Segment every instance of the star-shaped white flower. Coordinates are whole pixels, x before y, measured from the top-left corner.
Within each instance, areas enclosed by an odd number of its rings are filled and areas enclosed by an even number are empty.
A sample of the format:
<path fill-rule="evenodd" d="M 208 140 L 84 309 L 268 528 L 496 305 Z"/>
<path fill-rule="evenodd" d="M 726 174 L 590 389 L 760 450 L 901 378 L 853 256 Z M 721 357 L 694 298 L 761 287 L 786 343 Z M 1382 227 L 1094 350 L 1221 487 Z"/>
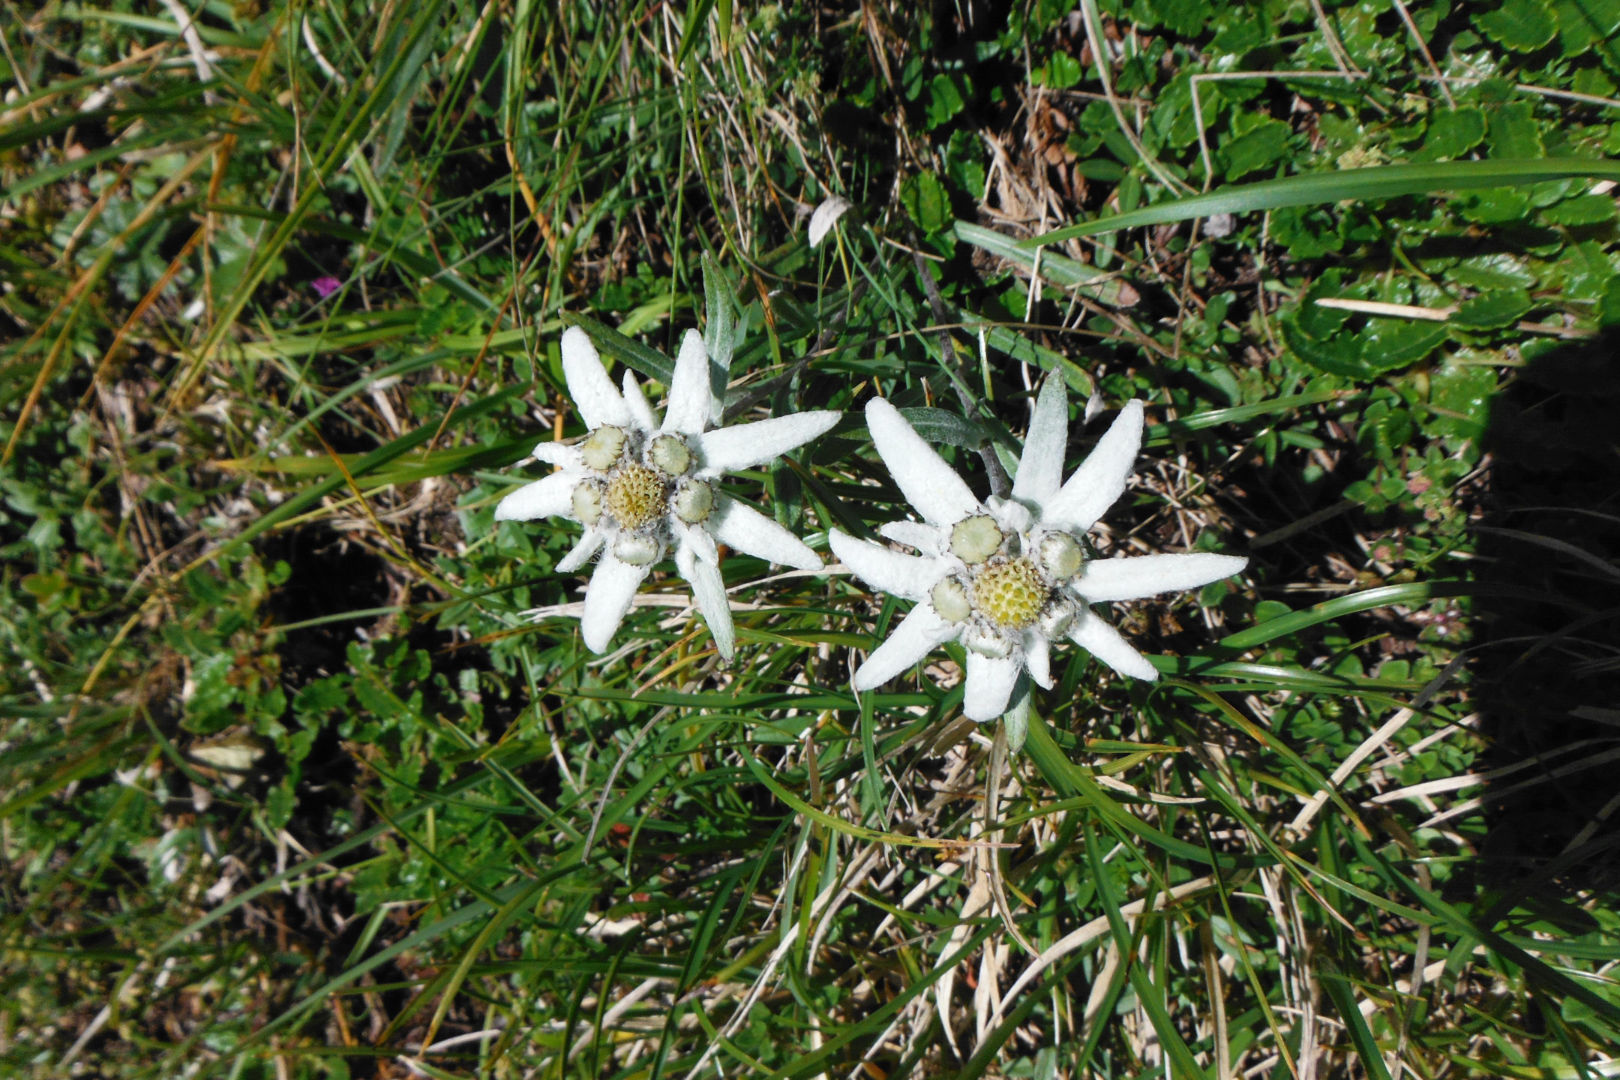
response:
<path fill-rule="evenodd" d="M 725 473 L 760 465 L 825 433 L 840 419 L 835 411 L 816 411 L 710 430 L 720 417 L 710 383 L 710 365 L 700 333 L 687 330 L 674 367 L 666 413 L 660 424 L 631 372 L 624 375 L 622 392 L 615 388 L 586 332 L 573 326 L 562 335 L 561 350 L 565 381 L 590 435 L 574 445 L 543 441 L 534 451 L 534 458 L 559 467 L 553 474 L 508 494 L 495 508 L 496 521 L 564 517 L 584 524 L 585 534 L 557 566 L 559 572 L 575 571 L 601 552 L 586 593 L 580 629 L 591 651 L 604 652 L 650 569 L 673 547 L 677 571 L 687 580 L 722 657 L 731 659 L 735 638 L 729 603 L 718 564 L 717 542 L 765 560 L 809 571 L 823 565 L 815 552 L 780 524 L 720 492 L 717 481 Z"/>
<path fill-rule="evenodd" d="M 1048 649 L 1053 640 L 1068 637 L 1118 673 L 1149 681 L 1158 677 L 1152 665 L 1089 607 L 1094 603 L 1133 599 L 1201 586 L 1242 571 L 1246 558 L 1204 553 L 1087 560 L 1081 538 L 1123 492 L 1142 438 L 1142 404 L 1130 401 L 1089 457 L 1065 483 L 1062 476 L 1068 421 L 1066 394 L 1061 379 L 1049 377 L 1038 398 L 1009 499 L 978 500 L 965 482 L 912 428 L 888 401 L 873 398 L 865 411 L 874 444 L 902 493 L 924 520 L 888 522 L 878 530 L 883 537 L 921 552 L 914 556 L 831 530 L 830 548 L 855 574 L 876 589 L 915 602 L 915 606 L 853 675 L 855 690 L 871 690 L 905 671 L 941 643 L 960 639 L 967 653 L 964 713 L 974 721 L 989 722 L 1005 713 L 1021 672 L 1045 689 L 1053 685 Z"/>

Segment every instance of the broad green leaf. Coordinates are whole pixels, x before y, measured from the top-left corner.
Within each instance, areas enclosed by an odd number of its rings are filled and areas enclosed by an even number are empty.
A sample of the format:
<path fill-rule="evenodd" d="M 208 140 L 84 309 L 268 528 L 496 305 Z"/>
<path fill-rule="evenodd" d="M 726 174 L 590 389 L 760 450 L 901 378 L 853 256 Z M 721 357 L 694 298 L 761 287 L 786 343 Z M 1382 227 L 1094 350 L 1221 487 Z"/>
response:
<path fill-rule="evenodd" d="M 1469 193 L 1455 200 L 1453 204 L 1464 219 L 1478 224 L 1489 225 L 1502 224 L 1524 220 L 1530 213 L 1530 201 L 1527 191 L 1515 188 L 1501 188 Z"/>
<path fill-rule="evenodd" d="M 1558 24 L 1546 0 L 1503 0 L 1496 8 L 1475 12 L 1472 17 L 1474 23 L 1486 36 L 1509 49 L 1520 52 L 1534 51 L 1550 43 L 1558 30 Z"/>
<path fill-rule="evenodd" d="M 1158 23 L 1180 37 L 1195 37 L 1202 32 L 1207 21 L 1214 12 L 1209 0 L 1144 0 L 1143 8 Z"/>
<path fill-rule="evenodd" d="M 1473 256 L 1445 269 L 1444 277 L 1447 282 L 1484 291 L 1520 288 L 1527 289 L 1537 283 L 1537 277 L 1519 257 L 1505 252 L 1485 255 Z"/>
<path fill-rule="evenodd" d="M 1554 10 L 1558 25 L 1561 49 L 1566 57 L 1578 57 L 1590 51 L 1595 52 L 1611 73 L 1620 74 L 1620 6 L 1609 0 L 1554 0 Z M 1577 72 L 1577 90 L 1582 90 Z M 1599 91 L 1599 96 L 1608 96 L 1608 92 Z"/>
<path fill-rule="evenodd" d="M 1453 325 L 1468 329 L 1497 329 L 1513 325 L 1529 313 L 1533 305 L 1529 294 L 1523 290 L 1499 290 L 1480 294 L 1461 303 L 1450 321 Z"/>
<path fill-rule="evenodd" d="M 1620 275 L 1608 279 L 1599 297 L 1597 305 L 1597 317 L 1599 325 L 1605 328 L 1620 326 Z"/>
<path fill-rule="evenodd" d="M 1387 372 L 1407 367 L 1425 358 L 1447 339 L 1446 324 L 1389 317 L 1374 317 L 1369 319 L 1367 327 L 1357 338 L 1363 363 L 1374 372 Z"/>
<path fill-rule="evenodd" d="M 927 125 L 930 129 L 939 127 L 953 119 L 964 107 L 965 103 L 955 80 L 950 76 L 942 73 L 935 76 L 929 84 L 929 96 L 926 112 Z"/>
<path fill-rule="evenodd" d="M 1535 105 L 1525 101 L 1513 101 L 1500 104 L 1488 113 L 1488 137 L 1492 158 L 1521 160 L 1540 158 L 1545 151 L 1540 127 L 1535 118 Z"/>
<path fill-rule="evenodd" d="M 933 234 L 945 228 L 951 222 L 951 211 L 948 193 L 938 178 L 932 172 L 923 172 L 907 178 L 901 186 L 901 200 L 913 222 L 926 234 Z"/>
<path fill-rule="evenodd" d="M 1222 142 L 1218 154 L 1228 180 L 1235 180 L 1257 170 L 1272 169 L 1287 158 L 1286 150 L 1292 135 L 1292 127 L 1284 122 L 1267 118 L 1264 122 L 1240 136 Z"/>
<path fill-rule="evenodd" d="M 1478 146 L 1484 139 L 1486 131 L 1486 120 L 1483 112 L 1476 108 L 1466 107 L 1435 113 L 1430 120 L 1428 134 L 1422 147 L 1413 158 L 1419 161 L 1441 161 L 1459 157 Z"/>
<path fill-rule="evenodd" d="M 1541 211 L 1541 219 L 1549 224 L 1568 226 L 1585 226 L 1606 223 L 1616 218 L 1616 206 L 1613 198 L 1606 194 L 1583 194 L 1557 203 Z"/>
<path fill-rule="evenodd" d="M 1370 379 L 1376 374 L 1363 363 L 1361 351 L 1348 337 L 1337 337 L 1325 342 L 1317 340 L 1302 332 L 1293 318 L 1286 315 L 1280 319 L 1285 341 L 1292 352 L 1311 367 L 1324 372 L 1358 380 Z"/>
<path fill-rule="evenodd" d="M 1059 51 L 1054 53 L 1044 68 L 1036 70 L 1041 84 L 1053 89 L 1067 89 L 1079 83 L 1084 76 L 1084 70 L 1077 59 L 1068 53 Z"/>
<path fill-rule="evenodd" d="M 1436 416 L 1424 426 L 1436 434 L 1476 439 L 1483 435 L 1490 413 L 1490 403 L 1496 391 L 1497 377 L 1493 369 L 1481 364 L 1446 363 L 1430 375 L 1429 407 Z"/>

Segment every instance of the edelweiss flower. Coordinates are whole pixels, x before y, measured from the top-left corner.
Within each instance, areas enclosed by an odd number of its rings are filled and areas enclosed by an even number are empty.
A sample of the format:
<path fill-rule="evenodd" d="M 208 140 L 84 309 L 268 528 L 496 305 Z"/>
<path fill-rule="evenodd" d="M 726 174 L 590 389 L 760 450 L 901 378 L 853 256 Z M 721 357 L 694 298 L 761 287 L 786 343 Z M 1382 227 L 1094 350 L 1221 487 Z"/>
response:
<path fill-rule="evenodd" d="M 718 560 L 717 541 L 759 558 L 805 570 L 819 569 L 821 561 L 814 551 L 776 522 L 718 491 L 721 474 L 762 464 L 828 431 L 840 417 L 835 411 L 815 411 L 709 431 L 720 411 L 710 387 L 710 365 L 700 333 L 687 330 L 675 364 L 665 416 L 660 424 L 631 372 L 624 375 L 622 394 L 614 387 L 593 344 L 581 329 L 571 326 L 561 338 L 563 372 L 574 403 L 591 433 L 575 445 L 544 441 L 533 451 L 536 459 L 558 466 L 557 472 L 506 495 L 495 510 L 496 521 L 562 516 L 584 524 L 585 535 L 557 566 L 559 572 L 573 572 L 601 552 L 586 593 L 580 630 L 591 651 L 602 652 L 620 625 L 646 575 L 673 545 L 677 570 L 688 581 L 721 656 L 729 660 L 734 649 L 734 628 Z"/>
<path fill-rule="evenodd" d="M 964 714 L 983 723 L 1005 713 L 1021 672 L 1045 689 L 1053 686 L 1048 649 L 1053 639 L 1067 637 L 1119 673 L 1150 681 L 1158 676 L 1151 664 L 1088 607 L 1093 603 L 1133 599 L 1205 585 L 1243 570 L 1246 558 L 1201 553 L 1087 560 L 1081 537 L 1123 492 L 1142 436 L 1142 404 L 1130 401 L 1090 456 L 1065 483 L 1061 482 L 1068 421 L 1066 394 L 1061 379 L 1052 376 L 1039 395 L 1010 498 L 979 501 L 966 484 L 884 399 L 872 399 L 865 410 L 874 444 L 902 493 L 924 520 L 891 522 L 878 529 L 883 537 L 922 552 L 909 555 L 832 530 L 831 549 L 857 575 L 873 587 L 917 604 L 853 675 L 856 691 L 870 690 L 905 671 L 942 642 L 959 639 L 967 651 Z"/>

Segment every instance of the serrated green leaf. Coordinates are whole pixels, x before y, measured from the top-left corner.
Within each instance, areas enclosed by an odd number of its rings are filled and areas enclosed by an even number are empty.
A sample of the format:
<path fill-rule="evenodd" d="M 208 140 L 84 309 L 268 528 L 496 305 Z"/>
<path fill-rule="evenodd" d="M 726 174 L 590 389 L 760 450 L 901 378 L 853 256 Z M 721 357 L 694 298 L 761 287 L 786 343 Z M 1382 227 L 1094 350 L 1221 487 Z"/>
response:
<path fill-rule="evenodd" d="M 1606 328 L 1620 325 L 1620 276 L 1610 277 L 1605 285 L 1598 299 L 1596 311 L 1599 325 Z"/>
<path fill-rule="evenodd" d="M 1479 224 L 1501 224 L 1524 220 L 1530 213 L 1529 195 L 1523 190 L 1503 188 L 1470 193 L 1455 200 L 1453 205 L 1464 219 Z"/>
<path fill-rule="evenodd" d="M 1302 331 L 1294 317 L 1285 314 L 1280 320 L 1285 341 L 1292 352 L 1307 364 L 1321 371 L 1360 380 L 1370 379 L 1377 373 L 1367 367 L 1355 342 L 1347 335 L 1338 335 L 1326 340 L 1319 340 Z"/>
<path fill-rule="evenodd" d="M 1543 156 L 1545 150 L 1540 128 L 1535 119 L 1533 103 L 1522 101 L 1502 103 L 1489 113 L 1488 128 L 1491 157 L 1503 159 L 1534 159 Z"/>
<path fill-rule="evenodd" d="M 1293 131 L 1287 123 L 1264 117 L 1262 122 L 1241 136 L 1224 141 L 1217 152 L 1228 180 L 1234 180 L 1257 170 L 1275 166 L 1287 157 L 1286 150 Z"/>
<path fill-rule="evenodd" d="M 1523 290 L 1500 290 L 1481 294 L 1461 303 L 1450 321 L 1452 325 L 1467 329 L 1497 329 L 1513 325 L 1525 316 L 1533 306 L 1529 294 Z"/>
<path fill-rule="evenodd" d="M 1273 241 L 1286 247 L 1293 258 L 1300 260 L 1312 260 L 1343 249 L 1345 239 L 1339 232 L 1337 215 L 1330 209 L 1322 207 L 1284 207 L 1272 212 L 1270 234 Z"/>
<path fill-rule="evenodd" d="M 1390 318 L 1373 318 L 1359 340 L 1363 363 L 1374 371 L 1385 372 L 1404 368 L 1425 358 L 1447 339 L 1446 324 L 1417 321 L 1408 321 Z"/>
<path fill-rule="evenodd" d="M 931 82 L 926 114 L 928 129 L 936 128 L 948 122 L 961 112 L 965 103 L 953 77 L 942 73 L 934 76 Z"/>
<path fill-rule="evenodd" d="M 1184 37 L 1192 37 L 1202 33 L 1206 22 L 1214 12 L 1207 0 L 1146 0 L 1146 8 L 1159 23 L 1177 35 Z"/>
<path fill-rule="evenodd" d="M 1616 206 L 1611 196 L 1597 194 L 1584 194 L 1556 203 L 1541 212 L 1541 219 L 1550 224 L 1566 226 L 1584 226 L 1604 223 L 1613 220 L 1616 215 Z"/>
<path fill-rule="evenodd" d="M 1611 71 L 1620 71 L 1620 5 L 1602 0 L 1555 0 L 1554 11 L 1558 26 L 1561 50 L 1567 57 L 1576 57 L 1594 50 Z M 1576 89 L 1581 90 L 1578 80 Z"/>
<path fill-rule="evenodd" d="M 1509 49 L 1520 52 L 1534 51 L 1550 43 L 1558 30 L 1558 24 L 1546 0 L 1504 0 L 1496 9 L 1475 13 L 1472 21 L 1488 38 Z"/>
<path fill-rule="evenodd" d="M 1295 316 L 1300 330 L 1317 341 L 1326 341 L 1339 331 L 1351 317 L 1351 313 L 1341 308 L 1322 305 L 1317 301 L 1328 298 L 1346 298 L 1367 299 L 1367 291 L 1364 287 L 1343 285 L 1343 271 L 1333 267 L 1327 271 L 1307 291 Z"/>
<path fill-rule="evenodd" d="M 940 180 L 932 172 L 925 172 L 907 178 L 901 188 L 901 201 L 914 223 L 926 233 L 931 235 L 940 231 L 950 224 L 952 218 L 948 194 Z"/>
<path fill-rule="evenodd" d="M 1480 364 L 1446 363 L 1431 375 L 1429 405 L 1435 416 L 1425 428 L 1435 435 L 1475 438 L 1482 437 L 1490 412 L 1490 402 L 1496 389 L 1496 374 L 1490 367 Z"/>
<path fill-rule="evenodd" d="M 1077 58 L 1065 52 L 1055 52 L 1044 69 L 1044 85 L 1054 89 L 1067 89 L 1079 83 L 1084 76 L 1084 70 Z"/>
<path fill-rule="evenodd" d="M 1555 287 L 1563 298 L 1594 301 L 1600 296 L 1606 284 L 1615 274 L 1615 269 L 1601 244 L 1591 240 L 1585 240 L 1579 243 L 1568 245 L 1544 279 L 1549 286 Z"/>
<path fill-rule="evenodd" d="M 1598 97 L 1608 97 L 1613 96 L 1618 87 L 1614 79 L 1599 68 L 1583 68 L 1575 72 L 1571 85 L 1573 90 L 1577 93 Z"/>
<path fill-rule="evenodd" d="M 1444 278 L 1448 282 L 1482 291 L 1532 287 L 1538 278 L 1518 257 L 1504 253 L 1497 253 L 1470 257 L 1444 271 Z"/>
<path fill-rule="evenodd" d="M 1478 146 L 1484 139 L 1487 127 L 1484 113 L 1476 108 L 1466 107 L 1436 113 L 1430 118 L 1429 129 L 1424 144 L 1413 158 L 1418 161 L 1439 161 L 1459 157 Z"/>

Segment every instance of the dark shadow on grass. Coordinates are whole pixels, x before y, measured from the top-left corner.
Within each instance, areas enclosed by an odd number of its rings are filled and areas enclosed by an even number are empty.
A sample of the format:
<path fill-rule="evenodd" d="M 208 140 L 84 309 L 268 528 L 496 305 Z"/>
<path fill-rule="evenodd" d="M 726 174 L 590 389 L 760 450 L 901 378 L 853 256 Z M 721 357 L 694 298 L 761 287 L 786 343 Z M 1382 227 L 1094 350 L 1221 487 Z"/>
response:
<path fill-rule="evenodd" d="M 1620 885 L 1620 615 L 1620 370 L 1620 335 L 1612 332 L 1593 340 L 1559 344 L 1534 356 L 1496 400 L 1485 443 L 1494 460 L 1488 513 L 1479 531 L 1477 578 L 1485 587 L 1476 603 L 1476 638 L 1471 651 L 1480 727 L 1488 747 L 1478 767 L 1488 776 L 1482 795 L 1487 831 L 1477 884 L 1493 900 L 1486 926 L 1517 908 L 1576 932 L 1593 928 L 1571 901 L 1580 894 L 1615 892 Z"/>

